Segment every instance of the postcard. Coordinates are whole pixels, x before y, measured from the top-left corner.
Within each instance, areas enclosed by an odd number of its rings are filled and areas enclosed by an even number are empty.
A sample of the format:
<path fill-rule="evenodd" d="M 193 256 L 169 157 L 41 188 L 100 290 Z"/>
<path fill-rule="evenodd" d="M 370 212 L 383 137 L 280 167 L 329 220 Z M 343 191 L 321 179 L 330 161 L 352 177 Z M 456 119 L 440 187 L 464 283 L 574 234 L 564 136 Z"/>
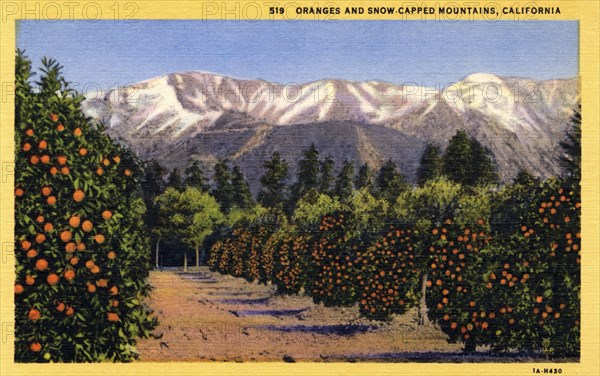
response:
<path fill-rule="evenodd" d="M 2 1 L 1 219 L 2 261 L 2 374 L 136 374 L 524 374 L 598 375 L 598 194 L 599 3 L 584 1 L 491 2 L 304 1 Z"/>

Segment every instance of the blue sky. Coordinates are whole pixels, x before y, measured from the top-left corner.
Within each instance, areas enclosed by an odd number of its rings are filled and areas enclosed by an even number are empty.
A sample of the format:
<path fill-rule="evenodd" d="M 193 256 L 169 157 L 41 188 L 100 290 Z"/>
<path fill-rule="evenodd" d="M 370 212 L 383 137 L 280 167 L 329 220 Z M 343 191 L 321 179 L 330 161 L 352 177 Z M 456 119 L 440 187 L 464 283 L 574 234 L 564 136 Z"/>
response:
<path fill-rule="evenodd" d="M 454 82 L 473 72 L 487 72 L 505 76 L 518 76 L 540 79 L 573 77 L 578 75 L 578 23 L 563 21 L 514 22 L 510 21 L 495 22 L 347 21 L 322 22 L 306 21 L 291 22 L 279 21 L 243 22 L 225 21 L 137 21 L 125 22 L 103 21 L 92 22 L 86 21 L 21 21 L 17 27 L 17 47 L 25 50 L 37 67 L 42 56 L 55 57 L 64 67 L 66 79 L 81 86 L 96 85 L 103 88 L 120 86 L 169 73 L 193 70 L 202 70 L 243 78 L 259 78 L 280 83 L 307 82 L 324 78 L 339 78 L 355 80 L 381 80 L 394 83 L 413 82 L 430 86 Z"/>

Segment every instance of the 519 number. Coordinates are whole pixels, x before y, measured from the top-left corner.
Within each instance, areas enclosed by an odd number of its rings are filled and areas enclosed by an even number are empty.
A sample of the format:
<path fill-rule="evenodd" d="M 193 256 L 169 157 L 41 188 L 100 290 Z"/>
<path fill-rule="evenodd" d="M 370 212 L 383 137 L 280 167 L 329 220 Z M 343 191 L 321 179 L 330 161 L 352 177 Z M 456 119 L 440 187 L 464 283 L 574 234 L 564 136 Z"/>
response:
<path fill-rule="evenodd" d="M 271 7 L 269 8 L 269 12 L 271 15 L 276 14 L 284 14 L 285 12 L 285 11 L 284 7 Z"/>

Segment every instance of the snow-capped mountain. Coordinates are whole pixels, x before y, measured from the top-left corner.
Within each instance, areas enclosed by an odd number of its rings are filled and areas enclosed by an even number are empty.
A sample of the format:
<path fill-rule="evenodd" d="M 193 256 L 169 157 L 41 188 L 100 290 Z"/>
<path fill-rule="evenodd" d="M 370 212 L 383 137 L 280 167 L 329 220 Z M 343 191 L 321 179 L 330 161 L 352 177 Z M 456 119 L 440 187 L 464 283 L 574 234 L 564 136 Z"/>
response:
<path fill-rule="evenodd" d="M 399 85 L 376 81 L 358 82 L 338 79 L 286 85 L 257 80 L 236 79 L 206 72 L 188 72 L 167 75 L 89 97 L 83 104 L 84 113 L 104 123 L 111 135 L 125 141 L 144 159 L 155 158 L 169 168 L 183 168 L 192 160 L 200 160 L 208 169 L 218 159 L 227 158 L 245 170 L 253 188 L 257 188 L 263 162 L 276 150 L 294 166 L 302 151 L 314 143 L 323 156 L 332 156 L 339 166 L 345 160 L 368 164 L 375 168 L 391 157 L 407 177 L 414 178 L 420 155 L 426 143 L 434 143 L 444 147 L 458 129 L 464 129 L 492 151 L 498 165 L 501 179 L 508 182 L 521 167 L 543 177 L 559 174 L 560 143 L 569 127 L 569 118 L 579 99 L 577 79 L 538 81 L 521 78 L 500 77 L 490 74 L 473 74 L 449 87 L 427 88 L 411 84 Z"/>

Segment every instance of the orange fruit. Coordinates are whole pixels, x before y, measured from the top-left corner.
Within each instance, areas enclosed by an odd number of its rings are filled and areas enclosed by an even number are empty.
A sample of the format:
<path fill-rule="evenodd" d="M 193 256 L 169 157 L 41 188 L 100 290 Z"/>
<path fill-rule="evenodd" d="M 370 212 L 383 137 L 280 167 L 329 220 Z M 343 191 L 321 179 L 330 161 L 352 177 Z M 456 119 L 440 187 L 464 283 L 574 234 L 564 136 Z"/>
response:
<path fill-rule="evenodd" d="M 76 248 L 76 244 L 74 242 L 70 242 L 65 245 L 65 250 L 67 253 L 71 253 L 75 252 Z"/>
<path fill-rule="evenodd" d="M 107 315 L 107 317 L 108 321 L 112 322 L 116 322 L 119 321 L 119 317 L 116 313 L 110 312 Z"/>
<path fill-rule="evenodd" d="M 27 251 L 31 247 L 31 243 L 29 241 L 25 240 L 24 239 L 21 243 L 21 246 L 23 250 Z"/>
<path fill-rule="evenodd" d="M 61 166 L 66 164 L 67 162 L 67 157 L 62 155 L 60 156 L 58 156 L 57 159 L 58 164 L 61 165 Z"/>
<path fill-rule="evenodd" d="M 60 236 L 61 240 L 66 243 L 67 242 L 68 242 L 72 239 L 72 235 L 71 231 L 67 230 L 66 230 L 62 232 L 61 231 Z"/>
<path fill-rule="evenodd" d="M 73 264 L 73 266 L 78 264 L 78 258 L 76 257 L 72 257 L 69 262 L 72 266 Z"/>
<path fill-rule="evenodd" d="M 71 269 L 69 269 L 64 272 L 64 276 L 66 280 L 70 281 L 74 280 L 75 276 L 75 271 Z"/>
<path fill-rule="evenodd" d="M 73 307 L 69 306 L 68 306 L 65 313 L 68 316 L 72 316 L 74 314 L 74 310 Z"/>
<path fill-rule="evenodd" d="M 27 129 L 25 133 L 26 135 L 30 137 L 34 135 L 34 133 L 33 129 Z"/>
<path fill-rule="evenodd" d="M 95 293 L 96 291 L 96 286 L 92 284 L 88 284 L 87 287 L 87 291 L 90 293 Z"/>
<path fill-rule="evenodd" d="M 63 312 L 65 309 L 66 308 L 64 303 L 61 302 L 57 305 L 56 310 L 59 312 Z"/>
<path fill-rule="evenodd" d="M 47 269 L 48 267 L 48 262 L 44 259 L 40 259 L 38 260 L 37 261 L 35 267 L 38 271 L 43 271 Z"/>
<path fill-rule="evenodd" d="M 51 194 L 52 190 L 52 188 L 48 186 L 43 186 L 45 187 L 42 187 L 41 193 L 45 196 L 49 196 Z"/>
<path fill-rule="evenodd" d="M 71 172 L 70 171 L 69 167 L 65 166 L 61 168 L 61 174 L 66 175 L 67 175 Z"/>
<path fill-rule="evenodd" d="M 536 303 L 541 303 L 543 301 L 543 297 L 541 296 L 537 296 L 536 299 Z"/>
<path fill-rule="evenodd" d="M 109 289 L 110 296 L 111 295 L 117 295 L 119 291 L 117 286 L 114 286 Z"/>
<path fill-rule="evenodd" d="M 88 151 L 86 148 L 83 147 L 79 149 L 79 153 L 82 157 L 83 156 L 87 155 Z"/>
<path fill-rule="evenodd" d="M 107 256 L 109 258 L 107 259 L 113 260 L 117 257 L 116 253 L 114 251 L 110 251 Z"/>
<path fill-rule="evenodd" d="M 112 302 L 112 306 L 116 308 L 117 307 L 119 306 L 119 301 L 117 300 L 113 300 Z"/>
<path fill-rule="evenodd" d="M 27 252 L 26 256 L 31 259 L 36 257 L 38 254 L 38 253 L 35 249 L 31 249 L 28 251 Z"/>
<path fill-rule="evenodd" d="M 53 230 L 54 230 L 54 225 L 51 223 L 49 222 L 44 225 L 44 231 L 49 232 Z"/>
<path fill-rule="evenodd" d="M 35 282 L 35 278 L 32 276 L 27 275 L 25 281 L 26 285 L 32 286 Z"/>
<path fill-rule="evenodd" d="M 17 296 L 18 295 L 24 292 L 24 287 L 20 284 L 16 284 L 14 287 L 14 292 Z"/>
<path fill-rule="evenodd" d="M 101 176 L 102 174 L 103 176 L 104 170 L 100 167 L 98 167 L 96 171 L 97 175 Z"/>
<path fill-rule="evenodd" d="M 98 234 L 94 236 L 94 240 L 99 244 L 100 244 L 104 243 L 105 239 L 105 238 L 102 234 Z"/>
<path fill-rule="evenodd" d="M 46 164 L 50 163 L 50 156 L 46 155 L 43 155 L 41 158 L 41 162 L 44 164 Z"/>
<path fill-rule="evenodd" d="M 110 162 L 106 157 L 102 162 L 104 166 L 109 166 L 110 164 Z"/>
<path fill-rule="evenodd" d="M 80 251 L 84 251 L 86 248 L 85 244 L 81 242 L 79 243 L 77 243 L 77 250 Z"/>
<path fill-rule="evenodd" d="M 95 266 L 95 264 L 93 260 L 87 260 L 85 264 L 86 268 L 91 269 Z"/>
<path fill-rule="evenodd" d="M 89 232 L 93 229 L 93 225 L 91 221 L 87 220 L 86 220 L 82 223 L 82 227 L 83 231 L 88 232 Z"/>
<path fill-rule="evenodd" d="M 63 124 L 58 124 L 56 128 L 57 130 L 57 131 L 61 132 L 64 131 L 65 128 Z"/>
<path fill-rule="evenodd" d="M 54 167 L 51 167 L 49 171 L 51 175 L 56 175 L 58 173 L 58 169 L 57 168 L 53 166 Z"/>
<path fill-rule="evenodd" d="M 48 275 L 47 279 L 47 283 L 52 286 L 57 284 L 58 283 L 60 278 L 59 277 L 57 274 L 52 273 Z"/>
<path fill-rule="evenodd" d="M 112 216 L 112 212 L 108 210 L 106 210 L 102 212 L 102 218 L 105 220 L 109 220 Z"/>
<path fill-rule="evenodd" d="M 42 347 L 40 343 L 38 342 L 32 342 L 29 347 L 32 352 L 40 352 Z"/>
<path fill-rule="evenodd" d="M 51 114 L 50 115 L 50 119 L 54 122 L 58 121 L 58 115 L 54 113 L 53 113 Z"/>
<path fill-rule="evenodd" d="M 100 273 L 100 268 L 96 265 L 95 265 L 90 269 L 91 273 L 96 274 Z"/>
<path fill-rule="evenodd" d="M 79 128 L 76 128 L 73 132 L 74 135 L 78 137 L 82 135 L 82 129 L 78 127 Z"/>
<path fill-rule="evenodd" d="M 43 140 L 39 142 L 38 147 L 40 149 L 46 149 L 48 145 L 46 141 Z"/>
<path fill-rule="evenodd" d="M 96 283 L 97 286 L 100 287 L 107 287 L 108 281 L 105 279 L 99 279 Z"/>
<path fill-rule="evenodd" d="M 22 150 L 25 152 L 27 152 L 31 150 L 31 144 L 27 143 L 25 143 L 24 145 L 23 143 Z"/>
<path fill-rule="evenodd" d="M 47 202 L 49 205 L 53 205 L 56 204 L 56 200 L 57 201 L 55 196 L 50 196 L 47 198 Z"/>
<path fill-rule="evenodd" d="M 80 224 L 80 218 L 78 215 L 74 215 L 70 217 L 69 221 L 69 225 L 74 228 L 78 227 Z"/>
<path fill-rule="evenodd" d="M 46 236 L 45 235 L 40 233 L 41 234 L 36 235 L 35 241 L 39 244 L 43 243 L 46 239 Z"/>
<path fill-rule="evenodd" d="M 22 188 L 19 188 L 15 189 L 15 195 L 16 197 L 20 197 L 24 195 L 24 190 Z"/>
<path fill-rule="evenodd" d="M 30 158 L 30 163 L 34 165 L 37 165 L 35 164 L 39 163 L 39 157 L 35 155 Z"/>
<path fill-rule="evenodd" d="M 114 158 L 113 156 L 113 161 L 118 164 L 119 162 L 120 164 L 120 158 L 119 156 L 115 156 Z"/>
<path fill-rule="evenodd" d="M 125 169 L 124 172 L 124 173 L 126 176 L 130 176 L 131 175 L 131 171 L 129 169 Z"/>
<path fill-rule="evenodd" d="M 28 314 L 28 318 L 32 321 L 36 321 L 40 319 L 41 317 L 41 312 L 38 310 L 34 308 L 32 308 L 29 312 Z"/>
<path fill-rule="evenodd" d="M 85 195 L 83 191 L 79 189 L 78 189 L 74 191 L 73 196 L 73 200 L 77 202 L 81 202 L 85 197 Z"/>

